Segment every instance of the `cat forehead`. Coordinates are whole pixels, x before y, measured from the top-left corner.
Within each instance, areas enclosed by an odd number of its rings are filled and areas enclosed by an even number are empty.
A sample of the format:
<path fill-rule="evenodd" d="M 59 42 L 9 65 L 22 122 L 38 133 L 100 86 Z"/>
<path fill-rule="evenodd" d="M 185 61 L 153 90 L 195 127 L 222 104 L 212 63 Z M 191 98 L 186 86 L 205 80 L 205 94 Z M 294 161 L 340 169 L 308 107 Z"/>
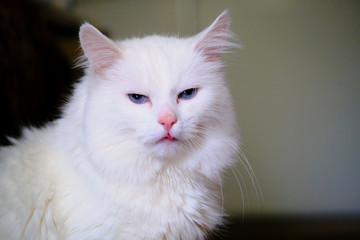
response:
<path fill-rule="evenodd" d="M 156 35 L 153 35 L 142 38 L 136 38 L 119 42 L 118 44 L 122 49 L 124 53 L 124 58 L 131 56 L 131 53 L 137 57 L 141 54 L 145 56 L 160 58 L 161 57 L 166 57 L 174 59 L 177 57 L 186 56 L 186 55 L 194 53 L 194 45 L 191 39 L 186 39 L 173 37 L 169 37 Z"/>
<path fill-rule="evenodd" d="M 163 85 L 169 85 L 179 84 L 179 81 L 184 73 L 189 71 L 196 58 L 196 53 L 194 50 L 191 40 L 187 39 L 181 39 L 173 37 L 166 37 L 154 35 L 139 39 L 132 39 L 120 42 L 118 44 L 123 53 L 121 64 L 127 69 L 130 69 L 132 74 L 138 75 L 138 78 L 132 79 L 140 84 L 146 84 L 147 81 L 149 85 L 159 84 Z M 182 83 L 186 84 L 186 83 L 184 77 Z"/>

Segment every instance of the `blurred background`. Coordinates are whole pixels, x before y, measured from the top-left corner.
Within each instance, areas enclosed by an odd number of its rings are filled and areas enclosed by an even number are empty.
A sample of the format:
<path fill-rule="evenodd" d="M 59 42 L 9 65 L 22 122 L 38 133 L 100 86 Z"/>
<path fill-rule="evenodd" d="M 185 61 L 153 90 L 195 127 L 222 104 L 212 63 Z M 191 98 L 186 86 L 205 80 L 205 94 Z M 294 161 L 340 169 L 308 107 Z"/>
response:
<path fill-rule="evenodd" d="M 244 151 L 255 173 L 262 192 L 262 197 L 252 185 L 251 180 L 241 163 L 225 177 L 225 207 L 231 218 L 219 239 L 232 239 L 261 236 L 280 238 L 290 236 L 306 239 L 319 237 L 338 238 L 359 236 L 360 226 L 360 0 L 316 0 L 312 1 L 292 0 L 104 0 L 36 0 L 32 1 L 4 0 L 0 3 L 0 106 L 3 112 L 1 119 L 1 144 L 7 144 L 5 135 L 15 136 L 19 134 L 19 125 L 40 125 L 57 117 L 59 107 L 69 93 L 73 82 L 81 75 L 81 71 L 72 67 L 74 60 L 79 55 L 78 28 L 86 20 L 114 39 L 119 39 L 155 34 L 190 36 L 204 29 L 225 9 L 229 9 L 233 20 L 232 29 L 242 47 L 224 56 L 227 66 L 225 70 L 234 100 L 242 133 Z"/>

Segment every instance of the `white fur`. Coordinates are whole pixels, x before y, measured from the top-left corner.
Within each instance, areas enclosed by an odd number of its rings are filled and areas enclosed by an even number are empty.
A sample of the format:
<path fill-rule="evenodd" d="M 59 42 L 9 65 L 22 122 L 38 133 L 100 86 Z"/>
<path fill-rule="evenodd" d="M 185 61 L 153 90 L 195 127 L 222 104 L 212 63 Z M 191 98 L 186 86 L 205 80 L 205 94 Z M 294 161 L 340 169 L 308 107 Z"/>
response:
<path fill-rule="evenodd" d="M 80 31 L 80 40 L 87 60 L 85 77 L 75 86 L 73 95 L 64 109 L 62 118 L 40 129 L 27 129 L 20 140 L 14 140 L 14 145 L 0 149 L 0 239 L 198 239 L 202 239 L 221 222 L 222 213 L 221 190 L 221 176 L 224 170 L 233 164 L 238 138 L 236 123 L 229 93 L 222 75 L 219 54 L 228 43 L 230 21 L 228 13 L 224 11 L 210 27 L 194 37 L 186 39 L 153 36 L 114 43 L 88 24 L 84 24 Z M 171 111 L 176 114 L 177 120 L 170 132 L 177 140 L 157 142 L 167 133 L 157 120 L 160 111 Z M 143 104 L 134 104 L 128 97 L 129 92 L 149 96 L 150 101 Z M 190 88 L 199 88 L 197 95 L 190 100 L 178 99 L 179 93 Z"/>

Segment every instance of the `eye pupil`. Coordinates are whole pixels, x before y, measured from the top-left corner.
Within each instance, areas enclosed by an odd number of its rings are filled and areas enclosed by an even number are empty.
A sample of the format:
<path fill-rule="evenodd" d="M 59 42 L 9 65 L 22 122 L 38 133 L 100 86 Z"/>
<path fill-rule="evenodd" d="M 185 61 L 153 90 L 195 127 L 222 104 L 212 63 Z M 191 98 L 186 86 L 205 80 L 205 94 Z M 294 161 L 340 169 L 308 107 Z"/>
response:
<path fill-rule="evenodd" d="M 180 99 L 184 99 L 187 100 L 192 98 L 196 95 L 197 91 L 197 89 L 195 88 L 192 88 L 185 90 L 178 95 L 179 100 Z"/>
<path fill-rule="evenodd" d="M 149 98 L 143 95 L 139 94 L 128 94 L 130 100 L 135 103 L 137 104 L 141 104 L 146 102 L 149 101 Z"/>

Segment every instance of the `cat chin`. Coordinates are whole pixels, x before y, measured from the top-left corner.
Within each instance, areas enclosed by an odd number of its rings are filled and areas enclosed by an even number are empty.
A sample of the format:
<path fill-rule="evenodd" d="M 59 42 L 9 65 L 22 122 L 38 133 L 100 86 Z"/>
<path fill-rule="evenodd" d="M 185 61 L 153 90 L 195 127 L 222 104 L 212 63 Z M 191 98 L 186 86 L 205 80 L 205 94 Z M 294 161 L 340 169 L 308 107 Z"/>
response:
<path fill-rule="evenodd" d="M 149 146 L 150 150 L 152 153 L 152 155 L 162 160 L 169 162 L 177 161 L 181 161 L 181 160 L 179 156 L 184 156 L 184 153 L 188 152 L 187 149 L 186 145 L 183 141 L 176 138 L 172 138 L 172 140 L 169 139 L 165 137 L 158 140 Z"/>
<path fill-rule="evenodd" d="M 180 141 L 176 139 L 170 140 L 166 138 L 162 138 L 154 143 L 151 147 L 153 151 L 153 155 L 154 154 L 162 158 L 170 158 L 177 154 L 179 152 L 179 148 L 181 148 L 181 143 Z"/>

